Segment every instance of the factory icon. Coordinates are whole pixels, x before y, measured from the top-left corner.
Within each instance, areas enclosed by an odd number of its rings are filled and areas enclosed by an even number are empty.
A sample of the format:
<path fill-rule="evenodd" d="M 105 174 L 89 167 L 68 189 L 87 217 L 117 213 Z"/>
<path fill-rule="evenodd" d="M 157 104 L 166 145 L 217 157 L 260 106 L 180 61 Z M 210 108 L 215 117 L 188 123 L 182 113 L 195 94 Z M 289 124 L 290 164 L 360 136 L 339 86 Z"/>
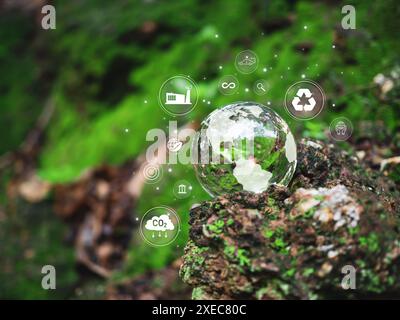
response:
<path fill-rule="evenodd" d="M 191 105 L 191 98 L 190 93 L 191 95 L 191 89 L 189 88 L 187 88 L 186 94 L 182 94 L 167 92 L 166 95 L 166 99 L 165 104 L 182 105 Z"/>

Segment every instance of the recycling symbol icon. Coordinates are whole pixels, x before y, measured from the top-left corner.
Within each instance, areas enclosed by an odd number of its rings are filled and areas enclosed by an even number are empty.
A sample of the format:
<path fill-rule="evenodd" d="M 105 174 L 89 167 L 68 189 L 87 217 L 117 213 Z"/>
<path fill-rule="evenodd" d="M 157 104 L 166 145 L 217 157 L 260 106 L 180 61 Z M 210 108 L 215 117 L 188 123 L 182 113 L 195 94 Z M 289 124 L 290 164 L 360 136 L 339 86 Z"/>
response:
<path fill-rule="evenodd" d="M 309 89 L 305 88 L 300 88 L 297 92 L 295 97 L 294 97 L 292 101 L 292 105 L 296 111 L 312 111 L 316 105 L 316 102 L 311 91 Z"/>

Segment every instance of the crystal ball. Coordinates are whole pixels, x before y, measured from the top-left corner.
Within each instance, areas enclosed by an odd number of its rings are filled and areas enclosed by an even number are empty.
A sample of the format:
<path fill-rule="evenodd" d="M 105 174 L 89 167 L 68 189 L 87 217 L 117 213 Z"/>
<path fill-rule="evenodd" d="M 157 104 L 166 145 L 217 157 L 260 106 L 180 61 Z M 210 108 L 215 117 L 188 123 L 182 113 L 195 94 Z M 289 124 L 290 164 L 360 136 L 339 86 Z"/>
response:
<path fill-rule="evenodd" d="M 196 160 L 194 165 L 199 182 L 208 193 L 213 196 L 242 190 L 257 193 L 267 190 L 270 185 L 275 184 L 287 186 L 291 180 L 295 171 L 297 163 L 297 152 L 295 140 L 286 122 L 273 110 L 261 104 L 253 102 L 237 102 L 223 107 L 214 111 L 205 118 L 193 142 L 192 150 Z"/>

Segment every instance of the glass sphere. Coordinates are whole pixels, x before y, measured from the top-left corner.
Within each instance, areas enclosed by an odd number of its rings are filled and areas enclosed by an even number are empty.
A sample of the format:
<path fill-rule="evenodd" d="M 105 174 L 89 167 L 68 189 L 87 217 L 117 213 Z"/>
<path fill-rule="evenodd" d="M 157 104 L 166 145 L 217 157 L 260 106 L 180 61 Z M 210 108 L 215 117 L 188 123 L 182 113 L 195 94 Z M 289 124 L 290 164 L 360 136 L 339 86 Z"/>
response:
<path fill-rule="evenodd" d="M 275 184 L 287 186 L 292 178 L 297 164 L 297 152 L 294 137 L 285 121 L 273 110 L 261 104 L 253 102 L 238 102 L 218 109 L 208 115 L 201 125 L 201 129 L 193 143 L 193 149 L 196 160 L 194 164 L 198 179 L 205 190 L 213 196 L 242 190 L 257 193 L 267 190 L 270 185 Z"/>

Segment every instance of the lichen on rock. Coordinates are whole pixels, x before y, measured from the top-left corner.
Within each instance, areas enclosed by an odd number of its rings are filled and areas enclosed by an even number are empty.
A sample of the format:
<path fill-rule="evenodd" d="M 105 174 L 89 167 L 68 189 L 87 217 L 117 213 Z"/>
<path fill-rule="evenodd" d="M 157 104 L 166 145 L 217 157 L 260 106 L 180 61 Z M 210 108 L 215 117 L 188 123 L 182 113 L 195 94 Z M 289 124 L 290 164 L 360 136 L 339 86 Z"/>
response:
<path fill-rule="evenodd" d="M 193 208 L 190 213 L 190 238 L 186 248 L 180 272 L 182 279 L 194 288 L 193 298 L 200 299 L 303 299 L 400 297 L 400 253 L 398 192 L 392 182 L 360 164 L 356 158 L 330 145 L 303 139 L 299 145 L 299 164 L 292 183 L 287 187 L 273 186 L 264 193 L 237 192 L 221 196 Z M 356 271 L 356 290 L 344 290 L 342 286 L 342 267 L 352 265 Z"/>

